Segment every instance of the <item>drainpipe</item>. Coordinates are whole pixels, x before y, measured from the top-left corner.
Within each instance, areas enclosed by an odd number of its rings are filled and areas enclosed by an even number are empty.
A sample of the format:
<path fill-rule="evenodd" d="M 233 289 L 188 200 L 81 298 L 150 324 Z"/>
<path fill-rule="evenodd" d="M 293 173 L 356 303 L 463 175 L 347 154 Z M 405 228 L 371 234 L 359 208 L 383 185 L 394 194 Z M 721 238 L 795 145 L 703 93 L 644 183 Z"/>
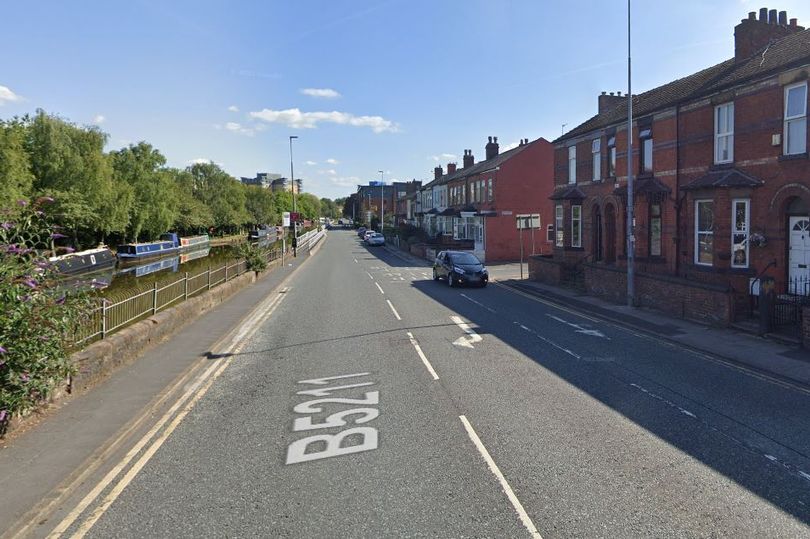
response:
<path fill-rule="evenodd" d="M 679 134 L 680 122 L 680 103 L 676 103 L 676 165 L 675 184 L 676 190 L 674 198 L 675 200 L 676 221 L 675 225 L 676 236 L 675 247 L 676 251 L 675 256 L 675 275 L 679 276 L 680 263 L 682 239 L 681 220 L 682 201 L 680 198 L 680 138 Z"/>

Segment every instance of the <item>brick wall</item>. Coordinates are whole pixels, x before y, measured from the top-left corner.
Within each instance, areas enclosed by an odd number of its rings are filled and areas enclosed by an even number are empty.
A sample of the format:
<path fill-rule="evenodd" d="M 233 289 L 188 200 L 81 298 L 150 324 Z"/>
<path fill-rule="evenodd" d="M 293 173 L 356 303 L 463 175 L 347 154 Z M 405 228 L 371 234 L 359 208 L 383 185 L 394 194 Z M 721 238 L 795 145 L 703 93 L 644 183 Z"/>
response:
<path fill-rule="evenodd" d="M 727 287 L 689 281 L 672 276 L 636 273 L 636 297 L 638 306 L 652 308 L 673 316 L 718 326 L 728 326 L 733 320 L 733 295 Z M 621 269 L 590 264 L 586 264 L 584 268 L 585 272 L 585 286 L 589 294 L 616 302 L 626 302 L 626 272 Z"/>
<path fill-rule="evenodd" d="M 555 260 L 548 256 L 533 256 L 528 258 L 529 279 L 547 284 L 558 286 L 560 285 L 564 271 L 564 264 Z"/>

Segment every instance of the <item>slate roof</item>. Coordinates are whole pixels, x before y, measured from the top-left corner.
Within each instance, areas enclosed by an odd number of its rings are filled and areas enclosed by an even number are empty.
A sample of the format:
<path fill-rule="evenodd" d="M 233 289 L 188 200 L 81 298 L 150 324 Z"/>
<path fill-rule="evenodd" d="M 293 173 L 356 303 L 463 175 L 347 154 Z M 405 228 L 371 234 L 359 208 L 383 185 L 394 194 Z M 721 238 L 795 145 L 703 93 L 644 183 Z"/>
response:
<path fill-rule="evenodd" d="M 633 97 L 633 117 L 638 118 L 668 107 L 680 102 L 692 100 L 727 89 L 742 83 L 770 76 L 780 71 L 793 67 L 810 63 L 810 28 L 787 36 L 771 44 L 763 51 L 759 51 L 748 59 L 737 61 L 733 58 L 683 78 L 676 80 Z M 587 133 L 594 130 L 627 121 L 627 101 L 624 99 L 614 107 L 591 118 L 553 141 L 556 144 Z"/>
<path fill-rule="evenodd" d="M 671 189 L 658 178 L 652 177 L 654 178 L 637 178 L 634 182 L 634 194 L 667 194 L 671 193 Z M 626 196 L 627 190 L 627 185 L 625 184 L 614 189 L 614 194 Z"/>
<path fill-rule="evenodd" d="M 586 197 L 583 191 L 578 187 L 573 185 L 568 187 L 561 189 L 556 190 L 549 198 L 552 200 L 581 200 Z"/>
<path fill-rule="evenodd" d="M 690 190 L 719 188 L 742 187 L 749 187 L 753 188 L 763 185 L 763 181 L 747 174 L 734 168 L 730 168 L 710 172 L 703 176 L 681 187 L 682 190 Z"/>

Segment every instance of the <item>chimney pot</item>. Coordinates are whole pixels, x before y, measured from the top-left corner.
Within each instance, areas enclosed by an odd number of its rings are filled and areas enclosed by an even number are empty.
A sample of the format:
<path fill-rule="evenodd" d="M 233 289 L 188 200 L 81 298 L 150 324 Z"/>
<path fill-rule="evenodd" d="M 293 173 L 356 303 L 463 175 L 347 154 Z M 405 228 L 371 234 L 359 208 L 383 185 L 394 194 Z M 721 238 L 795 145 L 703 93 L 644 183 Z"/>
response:
<path fill-rule="evenodd" d="M 607 92 L 606 91 L 602 91 L 601 94 L 602 95 L 606 95 Z"/>
<path fill-rule="evenodd" d="M 609 92 L 611 93 L 608 95 L 613 96 L 615 95 L 614 92 Z"/>
<path fill-rule="evenodd" d="M 780 11 L 778 14 L 778 24 L 782 26 L 788 26 L 787 11 Z"/>
<path fill-rule="evenodd" d="M 790 27 L 796 27 L 797 25 L 797 18 L 791 18 L 790 21 Z"/>
<path fill-rule="evenodd" d="M 765 23 L 769 22 L 768 21 L 768 8 L 766 7 L 764 8 L 760 8 L 759 13 L 759 21 Z"/>
<path fill-rule="evenodd" d="M 490 135 L 488 138 L 488 142 L 490 143 L 492 142 L 492 138 Z"/>
<path fill-rule="evenodd" d="M 756 20 L 756 12 L 752 12 L 754 11 L 750 12 L 749 11 L 748 20 Z"/>
<path fill-rule="evenodd" d="M 774 25 L 778 24 L 777 23 L 777 10 L 775 9 L 770 9 L 768 15 L 768 23 Z"/>
<path fill-rule="evenodd" d="M 493 141 L 496 145 L 498 141 L 497 140 L 497 136 L 493 137 Z"/>
<path fill-rule="evenodd" d="M 617 91 L 616 93 L 618 97 L 621 97 L 622 93 L 621 91 Z"/>

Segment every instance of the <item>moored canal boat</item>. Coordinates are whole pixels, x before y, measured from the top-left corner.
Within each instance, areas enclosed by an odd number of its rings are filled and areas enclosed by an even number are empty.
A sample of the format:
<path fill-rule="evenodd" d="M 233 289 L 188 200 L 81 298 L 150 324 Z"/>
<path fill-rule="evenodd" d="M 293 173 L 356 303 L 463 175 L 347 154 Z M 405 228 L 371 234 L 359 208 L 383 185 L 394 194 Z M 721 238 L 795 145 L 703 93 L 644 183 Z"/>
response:
<path fill-rule="evenodd" d="M 98 271 L 107 268 L 115 266 L 116 262 L 116 257 L 112 250 L 103 245 L 99 247 L 49 258 L 49 262 L 53 263 L 58 273 L 65 275 L 74 275 Z"/>

